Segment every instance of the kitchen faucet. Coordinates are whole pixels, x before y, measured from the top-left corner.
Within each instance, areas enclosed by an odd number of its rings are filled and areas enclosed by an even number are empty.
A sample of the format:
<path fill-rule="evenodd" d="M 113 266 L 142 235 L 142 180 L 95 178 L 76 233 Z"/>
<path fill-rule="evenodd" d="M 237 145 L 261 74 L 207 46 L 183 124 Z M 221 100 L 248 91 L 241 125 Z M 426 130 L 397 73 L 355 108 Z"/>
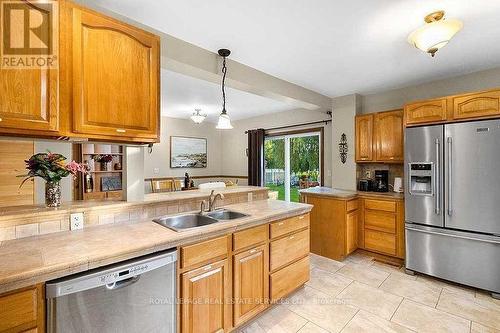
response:
<path fill-rule="evenodd" d="M 208 199 L 208 212 L 211 212 L 215 210 L 215 204 L 217 199 L 221 199 L 222 200 L 224 199 L 224 195 L 221 193 L 219 193 L 215 194 L 215 190 L 212 190 Z M 204 199 L 201 203 L 201 213 L 204 213 L 205 211 L 205 207 L 207 204 L 205 200 Z"/>

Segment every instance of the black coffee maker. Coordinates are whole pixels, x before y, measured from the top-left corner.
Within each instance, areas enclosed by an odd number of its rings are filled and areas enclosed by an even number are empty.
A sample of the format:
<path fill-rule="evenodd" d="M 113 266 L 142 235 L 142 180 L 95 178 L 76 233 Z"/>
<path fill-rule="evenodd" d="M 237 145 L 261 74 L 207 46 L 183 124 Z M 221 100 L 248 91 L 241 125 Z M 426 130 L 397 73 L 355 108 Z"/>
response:
<path fill-rule="evenodd" d="M 375 170 L 375 177 L 373 185 L 373 191 L 378 192 L 388 192 L 389 189 L 388 184 L 389 184 L 388 179 L 388 170 Z"/>

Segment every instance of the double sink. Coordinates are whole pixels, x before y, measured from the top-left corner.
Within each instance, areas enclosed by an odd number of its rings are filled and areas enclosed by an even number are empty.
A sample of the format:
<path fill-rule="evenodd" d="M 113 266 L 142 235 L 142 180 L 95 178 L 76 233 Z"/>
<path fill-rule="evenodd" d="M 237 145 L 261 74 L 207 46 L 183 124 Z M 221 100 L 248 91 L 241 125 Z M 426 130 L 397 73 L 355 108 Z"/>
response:
<path fill-rule="evenodd" d="M 178 232 L 187 229 L 195 228 L 204 226 L 212 224 L 241 218 L 249 216 L 249 215 L 225 209 L 221 209 L 204 214 L 199 213 L 197 214 L 188 214 L 158 218 L 153 220 L 155 222 L 163 226 Z"/>

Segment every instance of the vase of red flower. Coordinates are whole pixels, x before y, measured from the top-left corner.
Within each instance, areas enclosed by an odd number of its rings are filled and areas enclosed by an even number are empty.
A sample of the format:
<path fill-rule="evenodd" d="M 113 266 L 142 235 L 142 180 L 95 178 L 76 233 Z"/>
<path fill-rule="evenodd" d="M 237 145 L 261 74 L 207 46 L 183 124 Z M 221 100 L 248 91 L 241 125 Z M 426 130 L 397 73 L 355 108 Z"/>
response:
<path fill-rule="evenodd" d="M 61 204 L 61 190 L 60 181 L 65 177 L 72 175 L 75 179 L 79 172 L 81 173 L 86 173 L 86 165 L 72 161 L 65 165 L 66 156 L 49 152 L 47 153 L 39 153 L 34 155 L 25 161 L 28 174 L 19 176 L 20 177 L 25 177 L 20 186 L 22 186 L 26 181 L 35 177 L 43 178 L 46 182 L 45 187 L 45 202 L 47 207 L 59 207 Z"/>
<path fill-rule="evenodd" d="M 108 154 L 104 155 L 96 155 L 94 156 L 94 160 L 101 163 L 101 167 L 100 170 L 103 171 L 110 171 L 110 162 L 112 162 L 113 158 L 113 156 Z"/>

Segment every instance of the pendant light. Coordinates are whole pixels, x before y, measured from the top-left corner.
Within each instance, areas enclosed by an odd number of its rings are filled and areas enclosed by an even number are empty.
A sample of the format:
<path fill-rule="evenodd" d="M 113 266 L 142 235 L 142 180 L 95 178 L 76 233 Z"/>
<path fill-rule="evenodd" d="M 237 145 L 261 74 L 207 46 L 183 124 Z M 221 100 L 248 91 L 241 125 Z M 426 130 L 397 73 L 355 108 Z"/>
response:
<path fill-rule="evenodd" d="M 225 81 L 227 70 L 226 63 L 226 59 L 230 54 L 230 50 L 226 49 L 219 49 L 218 54 L 223 58 L 222 75 L 223 73 L 222 82 L 222 92 L 223 104 L 222 111 L 219 117 L 217 126 L 215 127 L 218 129 L 233 129 L 230 119 L 225 107 L 226 103 L 225 85 Z"/>
<path fill-rule="evenodd" d="M 444 11 L 438 11 L 430 14 L 425 17 L 424 20 L 426 24 L 412 32 L 408 37 L 408 42 L 421 50 L 428 53 L 434 58 L 436 52 L 447 44 L 455 34 L 459 32 L 463 27 L 463 23 L 456 19 L 444 19 L 445 13 Z"/>
<path fill-rule="evenodd" d="M 194 112 L 190 118 L 194 123 L 199 124 L 203 122 L 207 116 L 206 114 L 202 114 L 200 113 L 201 109 L 195 109 L 195 114 Z"/>

